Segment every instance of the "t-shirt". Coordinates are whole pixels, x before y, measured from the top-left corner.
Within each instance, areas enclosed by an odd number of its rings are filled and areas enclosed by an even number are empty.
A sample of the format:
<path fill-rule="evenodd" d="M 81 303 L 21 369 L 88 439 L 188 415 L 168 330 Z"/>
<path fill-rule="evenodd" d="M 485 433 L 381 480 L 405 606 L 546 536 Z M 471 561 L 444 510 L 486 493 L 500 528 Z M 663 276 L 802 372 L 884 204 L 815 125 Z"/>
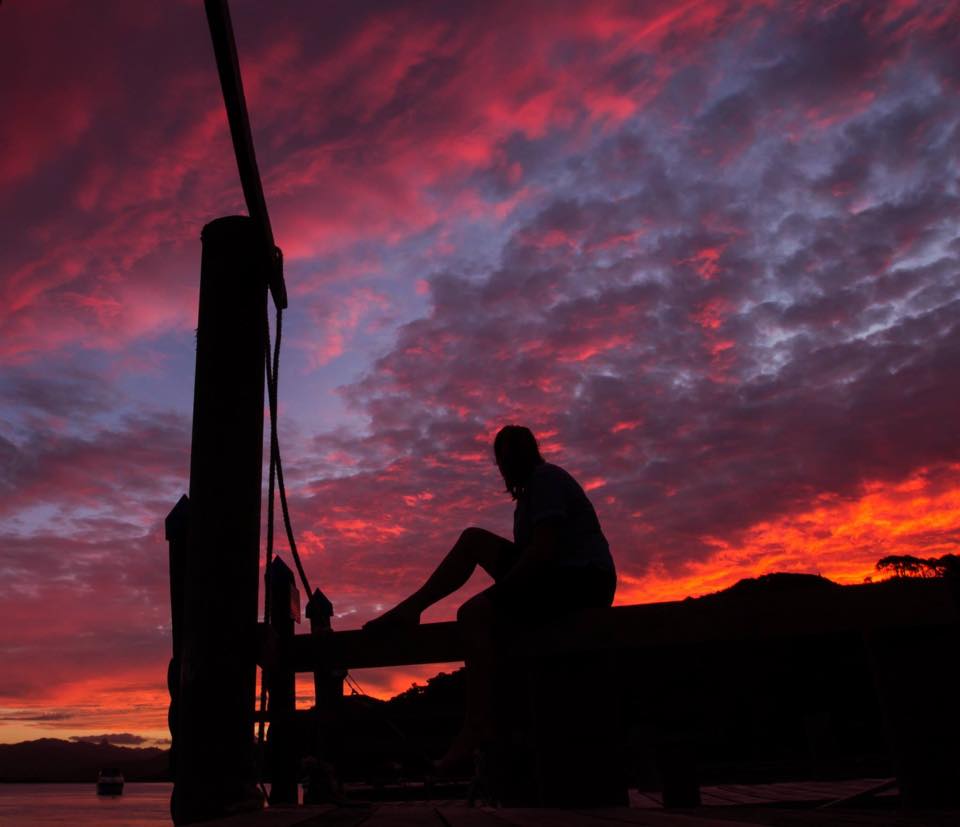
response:
<path fill-rule="evenodd" d="M 558 466 L 543 462 L 535 468 L 524 492 L 517 500 L 514 516 L 514 541 L 521 551 L 532 543 L 534 526 L 549 518 L 562 518 L 564 522 L 562 530 L 563 546 L 555 561 L 556 565 L 563 567 L 580 567 L 591 566 L 614 572 L 614 565 L 608 543 L 602 531 L 595 509 L 582 488 L 570 474 Z"/>

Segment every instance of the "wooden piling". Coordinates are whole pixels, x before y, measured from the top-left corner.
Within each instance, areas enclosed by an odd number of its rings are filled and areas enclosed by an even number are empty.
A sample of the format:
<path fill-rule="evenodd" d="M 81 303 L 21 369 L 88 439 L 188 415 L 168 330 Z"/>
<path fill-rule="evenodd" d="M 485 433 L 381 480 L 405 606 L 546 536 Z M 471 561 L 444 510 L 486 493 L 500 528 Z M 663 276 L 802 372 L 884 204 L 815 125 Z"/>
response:
<path fill-rule="evenodd" d="M 172 808 L 175 824 L 189 824 L 257 804 L 254 754 L 255 662 L 258 603 L 258 575 L 267 315 L 267 260 L 259 231 L 248 217 L 232 216 L 215 220 L 203 228 L 189 498 L 190 512 L 183 613 L 177 757 Z"/>

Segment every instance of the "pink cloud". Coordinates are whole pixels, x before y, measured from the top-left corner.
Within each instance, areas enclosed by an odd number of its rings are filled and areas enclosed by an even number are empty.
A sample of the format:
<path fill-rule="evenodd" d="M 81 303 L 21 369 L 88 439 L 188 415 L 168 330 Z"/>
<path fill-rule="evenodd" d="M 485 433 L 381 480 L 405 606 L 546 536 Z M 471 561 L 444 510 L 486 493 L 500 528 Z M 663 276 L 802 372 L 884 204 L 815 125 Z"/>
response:
<path fill-rule="evenodd" d="M 327 299 L 325 306 L 312 305 L 310 316 L 311 325 L 306 336 L 295 343 L 307 352 L 309 368 L 315 369 L 324 365 L 343 354 L 349 338 L 356 333 L 363 320 L 373 314 L 387 310 L 390 306 L 390 300 L 386 295 L 367 288 L 360 288 L 344 296 L 333 296 Z"/>

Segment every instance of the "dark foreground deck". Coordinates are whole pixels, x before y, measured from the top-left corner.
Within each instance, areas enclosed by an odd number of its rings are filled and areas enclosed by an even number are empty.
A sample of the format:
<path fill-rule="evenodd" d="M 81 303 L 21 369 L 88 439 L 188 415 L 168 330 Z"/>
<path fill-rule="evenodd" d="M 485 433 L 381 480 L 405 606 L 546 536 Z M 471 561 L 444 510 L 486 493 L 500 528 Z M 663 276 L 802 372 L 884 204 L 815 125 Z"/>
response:
<path fill-rule="evenodd" d="M 587 810 L 470 807 L 460 802 L 411 802 L 350 806 L 325 805 L 295 808 L 276 808 L 253 814 L 241 815 L 206 823 L 218 827 L 614 827 L 624 824 L 639 827 L 806 827 L 955 827 L 960 821 L 960 810 L 900 811 L 894 808 L 868 808 L 838 807 L 826 809 L 801 809 L 771 806 L 736 805 L 667 812 L 640 808 L 610 808 Z"/>
<path fill-rule="evenodd" d="M 275 808 L 256 813 L 238 815 L 208 823 L 212 827 L 617 827 L 622 824 L 637 827 L 838 827 L 956 827 L 960 822 L 960 810 L 905 810 L 898 807 L 898 791 L 892 779 L 866 778 L 849 780 L 780 782 L 767 784 L 727 784 L 702 788 L 704 807 L 664 811 L 658 794 L 630 790 L 630 807 L 587 809 L 505 808 L 470 807 L 463 801 L 417 801 Z"/>

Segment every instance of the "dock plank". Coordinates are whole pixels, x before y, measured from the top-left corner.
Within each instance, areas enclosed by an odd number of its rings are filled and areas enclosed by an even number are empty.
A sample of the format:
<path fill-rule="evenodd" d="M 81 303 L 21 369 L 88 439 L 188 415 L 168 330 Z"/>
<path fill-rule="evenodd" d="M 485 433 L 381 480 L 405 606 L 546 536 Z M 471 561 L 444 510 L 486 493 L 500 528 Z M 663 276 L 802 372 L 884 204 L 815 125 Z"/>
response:
<path fill-rule="evenodd" d="M 438 812 L 446 827 L 509 827 L 508 823 L 496 815 L 500 810 L 484 807 L 470 807 L 463 804 L 459 804 L 455 806 L 443 806 L 439 808 Z"/>
<path fill-rule="evenodd" d="M 764 805 L 792 802 L 836 802 L 841 805 L 847 799 L 868 793 L 890 783 L 891 779 L 877 778 L 850 779 L 852 780 L 796 782 L 774 782 L 762 784 L 724 784 L 701 787 L 701 799 L 704 807 Z M 639 809 L 662 809 L 662 797 L 655 791 L 630 790 L 631 807 Z M 848 807 L 862 806 L 862 802 L 849 801 Z M 887 790 L 888 795 L 896 790 Z"/>
<path fill-rule="evenodd" d="M 706 807 L 725 806 L 733 804 L 743 804 L 742 799 L 734 799 L 719 793 L 719 794 L 712 791 L 701 790 L 701 804 Z"/>
<path fill-rule="evenodd" d="M 495 818 L 497 827 L 602 827 L 601 823 L 589 817 L 584 817 L 573 811 L 542 808 L 480 808 Z"/>
<path fill-rule="evenodd" d="M 662 796 L 659 792 L 651 791 L 644 791 L 632 789 L 628 791 L 631 807 L 644 809 L 653 808 L 657 809 L 663 807 Z"/>
<path fill-rule="evenodd" d="M 627 808 L 620 807 L 577 812 L 581 816 L 589 815 L 598 822 L 602 822 L 608 827 L 626 824 L 643 827 L 756 827 L 760 822 L 745 819 L 741 820 L 727 819 L 721 822 L 712 818 L 713 810 L 701 809 L 681 812 L 658 810 Z"/>
<path fill-rule="evenodd" d="M 290 827 L 358 827 L 366 824 L 373 812 L 374 808 L 366 804 L 361 806 L 352 805 L 346 806 L 338 806 L 327 809 L 320 813 L 310 816 L 304 821 L 296 823 Z"/>
<path fill-rule="evenodd" d="M 230 816 L 203 822 L 210 827 L 296 827 L 305 821 L 335 810 L 340 808 L 332 804 L 306 806 L 274 807 L 243 813 L 238 813 Z"/>
<path fill-rule="evenodd" d="M 766 795 L 768 801 L 791 802 L 807 802 L 836 800 L 847 796 L 853 791 L 859 792 L 868 789 L 873 785 L 869 782 L 862 782 L 851 784 L 833 781 L 809 782 L 779 782 L 775 784 L 765 785 L 762 794 Z M 729 785 L 738 786 L 745 790 L 750 789 L 753 785 Z"/>
<path fill-rule="evenodd" d="M 627 824 L 637 827 L 718 827 L 719 822 L 698 815 L 678 814 L 622 807 L 586 810 L 564 810 L 531 808 L 515 809 L 503 808 L 493 811 L 508 827 L 611 827 Z M 724 820 L 721 827 L 755 827 L 755 822 L 739 822 Z"/>
<path fill-rule="evenodd" d="M 367 820 L 363 821 L 363 827 L 447 827 L 434 806 L 420 803 L 383 803 L 377 805 Z"/>
<path fill-rule="evenodd" d="M 708 788 L 713 793 L 726 799 L 727 804 L 736 804 L 742 806 L 801 800 L 809 800 L 809 793 L 795 793 L 774 785 L 749 785 L 726 784 Z M 823 797 L 829 799 L 829 795 Z"/>
<path fill-rule="evenodd" d="M 742 824 L 746 821 L 759 827 L 955 827 L 960 821 L 960 814 L 956 811 L 901 811 L 893 809 L 840 810 L 756 808 L 752 809 L 725 807 L 717 810 L 713 815 L 716 825 Z"/>

